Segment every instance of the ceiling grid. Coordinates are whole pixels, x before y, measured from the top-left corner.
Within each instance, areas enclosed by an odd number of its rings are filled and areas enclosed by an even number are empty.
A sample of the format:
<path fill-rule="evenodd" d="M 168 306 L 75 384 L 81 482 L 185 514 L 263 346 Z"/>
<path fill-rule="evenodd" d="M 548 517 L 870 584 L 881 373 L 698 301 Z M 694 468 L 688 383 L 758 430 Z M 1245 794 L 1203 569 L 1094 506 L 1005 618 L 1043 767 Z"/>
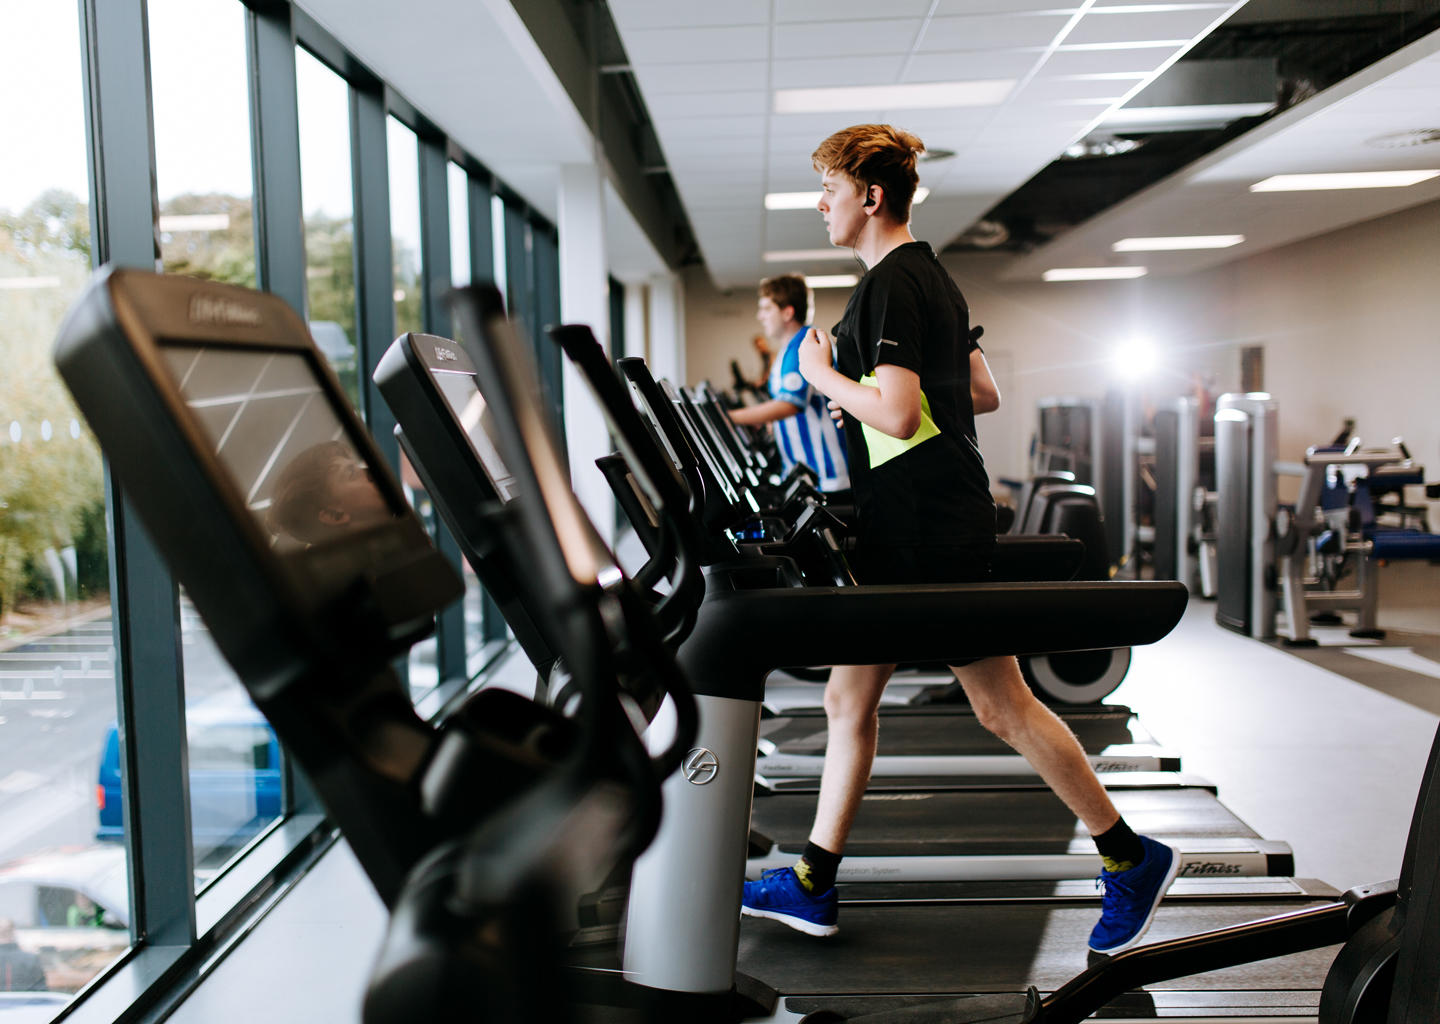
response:
<path fill-rule="evenodd" d="M 933 191 L 915 213 L 917 231 L 941 246 L 1046 164 L 1113 107 L 1137 90 L 1242 2 L 1132 3 L 1120 0 L 892 0 L 878 9 L 872 0 L 741 0 L 717 11 L 689 1 L 611 0 L 610 7 L 679 193 L 691 217 L 705 262 L 720 287 L 748 286 L 761 276 L 787 268 L 819 273 L 823 260 L 792 267 L 763 264 L 763 252 L 824 249 L 822 219 L 806 210 L 765 210 L 764 194 L 815 189 L 817 180 L 807 157 L 826 135 L 849 124 L 882 120 L 916 132 L 932 150 L 952 150 L 957 156 L 922 167 L 922 183 Z M 1000 80 L 1007 83 L 998 105 L 911 110 L 874 107 L 815 113 L 776 113 L 775 96 L 779 90 Z"/>

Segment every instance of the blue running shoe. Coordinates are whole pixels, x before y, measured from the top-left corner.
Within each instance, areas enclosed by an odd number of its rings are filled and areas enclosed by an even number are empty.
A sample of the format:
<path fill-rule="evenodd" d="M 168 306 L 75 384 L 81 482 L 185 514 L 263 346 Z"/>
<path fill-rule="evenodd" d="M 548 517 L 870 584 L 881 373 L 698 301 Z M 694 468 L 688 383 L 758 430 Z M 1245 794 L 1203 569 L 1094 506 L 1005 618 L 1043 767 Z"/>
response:
<path fill-rule="evenodd" d="M 743 916 L 766 918 L 780 922 L 806 934 L 822 937 L 832 936 L 838 932 L 838 894 L 834 886 L 819 894 L 813 894 L 802 885 L 791 866 L 764 871 L 760 879 L 745 882 L 741 911 Z"/>
<path fill-rule="evenodd" d="M 1096 882 L 1103 885 L 1102 916 L 1090 934 L 1089 948 L 1097 953 L 1114 954 L 1130 948 L 1139 942 L 1152 923 L 1158 905 L 1178 873 L 1181 861 L 1177 850 L 1144 836 L 1140 836 L 1146 855 L 1140 863 L 1127 870 L 1113 873 L 1104 869 Z"/>

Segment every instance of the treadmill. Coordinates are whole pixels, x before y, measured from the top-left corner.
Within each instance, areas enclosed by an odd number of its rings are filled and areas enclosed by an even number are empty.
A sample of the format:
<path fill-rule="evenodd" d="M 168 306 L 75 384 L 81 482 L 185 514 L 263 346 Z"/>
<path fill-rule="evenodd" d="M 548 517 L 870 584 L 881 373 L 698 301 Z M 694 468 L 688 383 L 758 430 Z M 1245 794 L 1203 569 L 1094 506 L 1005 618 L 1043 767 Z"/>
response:
<path fill-rule="evenodd" d="M 935 779 L 899 776 L 880 780 L 866 795 L 841 872 L 842 881 L 882 878 L 934 881 L 1005 878 L 1066 879 L 1095 876 L 1100 866 L 1092 844 L 1063 804 L 1033 775 L 1010 771 L 1010 775 L 974 773 L 968 778 Z M 482 507 L 490 476 L 485 470 L 483 437 L 476 443 L 477 368 L 470 351 L 445 339 L 407 333 L 396 340 L 380 362 L 375 378 L 398 420 L 397 432 L 418 471 L 431 486 L 430 496 L 465 552 L 478 562 L 486 553 L 485 537 L 469 508 Z M 1115 802 L 1138 829 L 1175 842 L 1185 860 L 1184 872 L 1279 877 L 1293 872 L 1293 856 L 1287 844 L 1264 841 L 1216 800 L 1207 783 L 1170 773 L 1108 773 Z M 747 874 L 792 862 L 803 848 L 816 797 L 814 780 L 777 784 L 761 778 L 753 801 Z M 663 511 L 685 500 L 671 467 L 652 445 L 639 469 L 648 481 L 663 480 L 652 503 Z M 629 453 L 638 461 L 641 444 L 626 438 Z M 981 755 L 975 760 L 1013 762 L 1016 757 Z M 938 719 L 924 715 L 916 723 L 927 726 Z M 728 578 L 712 572 L 711 581 Z"/>
<path fill-rule="evenodd" d="M 986 734 L 991 753 L 947 758 L 951 764 L 971 762 L 970 778 L 941 781 L 914 770 L 932 762 L 918 752 L 878 761 L 839 869 L 842 881 L 881 878 L 927 881 L 992 878 L 1063 879 L 1098 875 L 1099 861 L 1087 834 L 1033 771 L 1018 774 L 1014 764 L 1023 758 L 992 753 L 1001 743 Z M 1119 810 L 1138 831 L 1165 839 L 1182 852 L 1182 873 L 1287 876 L 1293 873 L 1293 853 L 1286 843 L 1265 840 L 1215 799 L 1213 787 L 1199 779 L 1153 771 L 1106 773 L 1104 780 Z M 817 767 L 821 759 L 814 752 L 795 756 L 773 753 L 757 759 L 757 784 L 752 808 L 747 876 L 790 863 L 803 852 L 818 788 L 813 780 L 776 780 L 770 760 L 809 761 Z M 616 384 L 614 372 L 591 334 L 585 328 L 561 327 L 551 331 L 608 407 L 629 420 L 635 448 L 646 435 L 641 421 Z M 879 735 L 902 731 L 898 749 L 928 739 L 938 746 L 947 740 L 935 724 L 976 726 L 973 716 L 922 715 L 884 719 Z M 653 395 L 644 366 L 625 361 L 624 370 L 635 396 Z M 815 735 L 816 719 L 805 720 L 812 743 L 824 741 Z M 703 450 L 704 443 L 687 434 L 684 440 Z M 612 421 L 612 431 L 623 437 L 626 427 Z M 898 720 L 913 723 L 909 730 L 893 729 Z M 774 729 L 781 718 L 761 723 Z"/>
<path fill-rule="evenodd" d="M 887 704 L 881 706 L 884 725 L 874 774 L 883 777 L 1001 775 L 1036 786 L 1039 782 L 1023 758 L 996 753 L 967 706 Z M 647 419 L 651 446 L 661 446 L 692 493 L 706 496 L 693 504 L 707 510 L 696 528 L 713 535 L 745 517 L 747 506 L 739 502 L 737 488 L 721 474 L 720 456 L 678 408 L 679 395 L 654 378 L 642 360 L 629 358 L 618 361 L 636 405 Z M 1130 719 L 1129 710 L 1100 704 L 1056 709 L 1082 742 L 1097 771 L 1154 773 L 1179 771 L 1179 756 L 1162 749 L 1111 749 L 1114 745 L 1138 747 L 1146 740 L 1118 734 L 1117 718 Z M 1073 574 L 1084 551 L 1076 541 L 1058 537 L 1006 537 L 997 552 L 997 577 L 1019 580 L 1046 580 Z M 757 772 L 765 780 L 817 777 L 820 763 L 813 750 L 787 750 L 767 734 Z M 591 383 L 611 371 L 607 360 L 593 358 L 594 338 L 560 327 L 555 336 Z M 822 708 L 786 709 L 781 717 L 823 719 Z M 817 725 L 801 721 L 795 730 L 813 736 Z M 1153 783 L 1151 775 L 1130 781 L 1130 786 Z M 893 756 L 903 753 L 924 761 L 894 761 Z M 617 497 L 625 498 L 629 487 L 617 485 Z M 943 745 L 947 735 L 954 745 Z"/>
<path fill-rule="evenodd" d="M 883 661 L 896 643 L 934 659 L 956 656 L 958 642 L 972 655 L 1008 647 L 1114 645 L 1150 641 L 1167 631 L 1183 609 L 1183 588 L 1169 584 L 976 584 L 954 587 L 746 588 L 743 568 L 734 573 L 710 572 L 704 608 L 679 654 L 701 702 L 701 731 L 684 773 L 667 782 L 667 814 L 659 838 L 637 864 L 627 915 L 623 969 L 670 1019 L 728 1020 L 774 1013 L 777 995 L 769 986 L 733 972 L 739 935 L 739 881 L 744 855 L 736 840 L 748 821 L 749 759 L 758 730 L 760 694 L 766 673 L 793 656 Z M 896 906 L 895 894 L 843 885 L 850 903 L 891 896 L 871 927 L 866 909 L 847 919 L 859 945 L 845 938 L 827 948 L 838 960 L 825 982 L 826 991 L 870 992 L 876 972 L 888 975 L 882 989 L 913 994 L 957 991 L 939 965 L 954 959 L 953 937 L 969 932 L 977 908 L 1019 924 L 994 935 L 980 930 L 969 954 L 991 958 L 973 969 L 973 977 L 988 977 L 997 963 L 1025 964 L 1050 941 L 1053 925 L 1066 916 L 1070 933 L 1093 922 L 1097 900 L 1069 885 L 972 883 L 892 887 L 907 896 Z M 1202 905 L 1212 922 L 1228 913 L 1248 916 L 1313 904 L 1334 890 L 1287 879 L 1194 878 L 1177 883 L 1176 906 Z M 798 936 L 782 929 L 772 935 L 776 943 L 747 957 L 757 974 L 773 973 L 796 954 Z M 792 626 L 773 644 L 735 645 L 732 638 L 750 624 L 783 620 Z M 975 633 L 960 640 L 916 624 L 946 618 L 960 604 Z M 602 393 L 602 405 L 616 417 L 611 428 L 639 442 L 610 395 Z M 1046 623 L 1047 636 L 1030 625 L 1021 636 L 1004 635 L 1017 621 Z M 464 323 L 467 338 L 485 338 L 484 324 L 473 316 Z M 834 629 L 835 622 L 870 622 L 875 630 Z M 1083 931 L 1068 955 L 1084 957 Z M 685 893 L 684 915 L 675 914 L 675 894 Z M 483 393 L 496 386 L 481 373 L 477 379 Z M 785 1009 L 792 1014 L 801 1008 L 792 999 Z M 861 961 L 874 969 L 862 980 Z"/>

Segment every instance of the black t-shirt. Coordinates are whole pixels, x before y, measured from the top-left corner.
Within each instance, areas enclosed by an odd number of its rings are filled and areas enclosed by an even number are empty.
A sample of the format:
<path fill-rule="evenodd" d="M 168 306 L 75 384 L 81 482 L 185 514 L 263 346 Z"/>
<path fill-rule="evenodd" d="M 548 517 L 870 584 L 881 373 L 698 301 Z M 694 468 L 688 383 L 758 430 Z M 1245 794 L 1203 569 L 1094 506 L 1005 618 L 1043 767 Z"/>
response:
<path fill-rule="evenodd" d="M 837 368 L 849 378 L 863 382 L 882 362 L 912 370 L 919 376 L 922 395 L 922 427 L 908 442 L 889 438 L 846 415 L 845 422 L 862 544 L 894 546 L 966 545 L 995 538 L 995 509 L 978 444 L 970 388 L 969 355 L 977 346 L 970 338 L 968 307 L 964 298 L 927 243 L 913 241 L 891 251 L 858 283 L 834 332 L 837 342 Z"/>

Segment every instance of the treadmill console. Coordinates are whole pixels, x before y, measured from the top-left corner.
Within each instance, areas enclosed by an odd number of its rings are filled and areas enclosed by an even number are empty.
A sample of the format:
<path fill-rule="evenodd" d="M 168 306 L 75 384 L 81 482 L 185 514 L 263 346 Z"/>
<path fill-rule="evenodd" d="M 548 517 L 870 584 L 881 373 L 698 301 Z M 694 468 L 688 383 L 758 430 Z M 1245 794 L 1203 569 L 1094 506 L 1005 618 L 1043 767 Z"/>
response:
<path fill-rule="evenodd" d="M 529 582 L 529 567 L 517 559 L 516 545 L 506 542 L 520 527 L 505 520 L 524 515 L 518 481 L 500 455 L 493 413 L 476 383 L 474 364 L 466 347 L 448 338 L 408 332 L 395 340 L 380 360 L 373 378 L 397 419 L 396 436 L 461 550 L 533 664 L 546 676 L 558 652 L 554 618 L 540 613 L 541 596 Z"/>
<path fill-rule="evenodd" d="M 275 296 L 211 282 L 128 270 L 102 270 L 65 320 L 55 347 L 56 366 L 94 430 L 129 501 L 209 625 L 218 645 L 259 700 L 273 695 L 315 665 L 326 665 L 337 676 L 394 658 L 432 628 L 434 613 L 462 593 L 459 578 L 435 549 L 296 313 Z"/>

